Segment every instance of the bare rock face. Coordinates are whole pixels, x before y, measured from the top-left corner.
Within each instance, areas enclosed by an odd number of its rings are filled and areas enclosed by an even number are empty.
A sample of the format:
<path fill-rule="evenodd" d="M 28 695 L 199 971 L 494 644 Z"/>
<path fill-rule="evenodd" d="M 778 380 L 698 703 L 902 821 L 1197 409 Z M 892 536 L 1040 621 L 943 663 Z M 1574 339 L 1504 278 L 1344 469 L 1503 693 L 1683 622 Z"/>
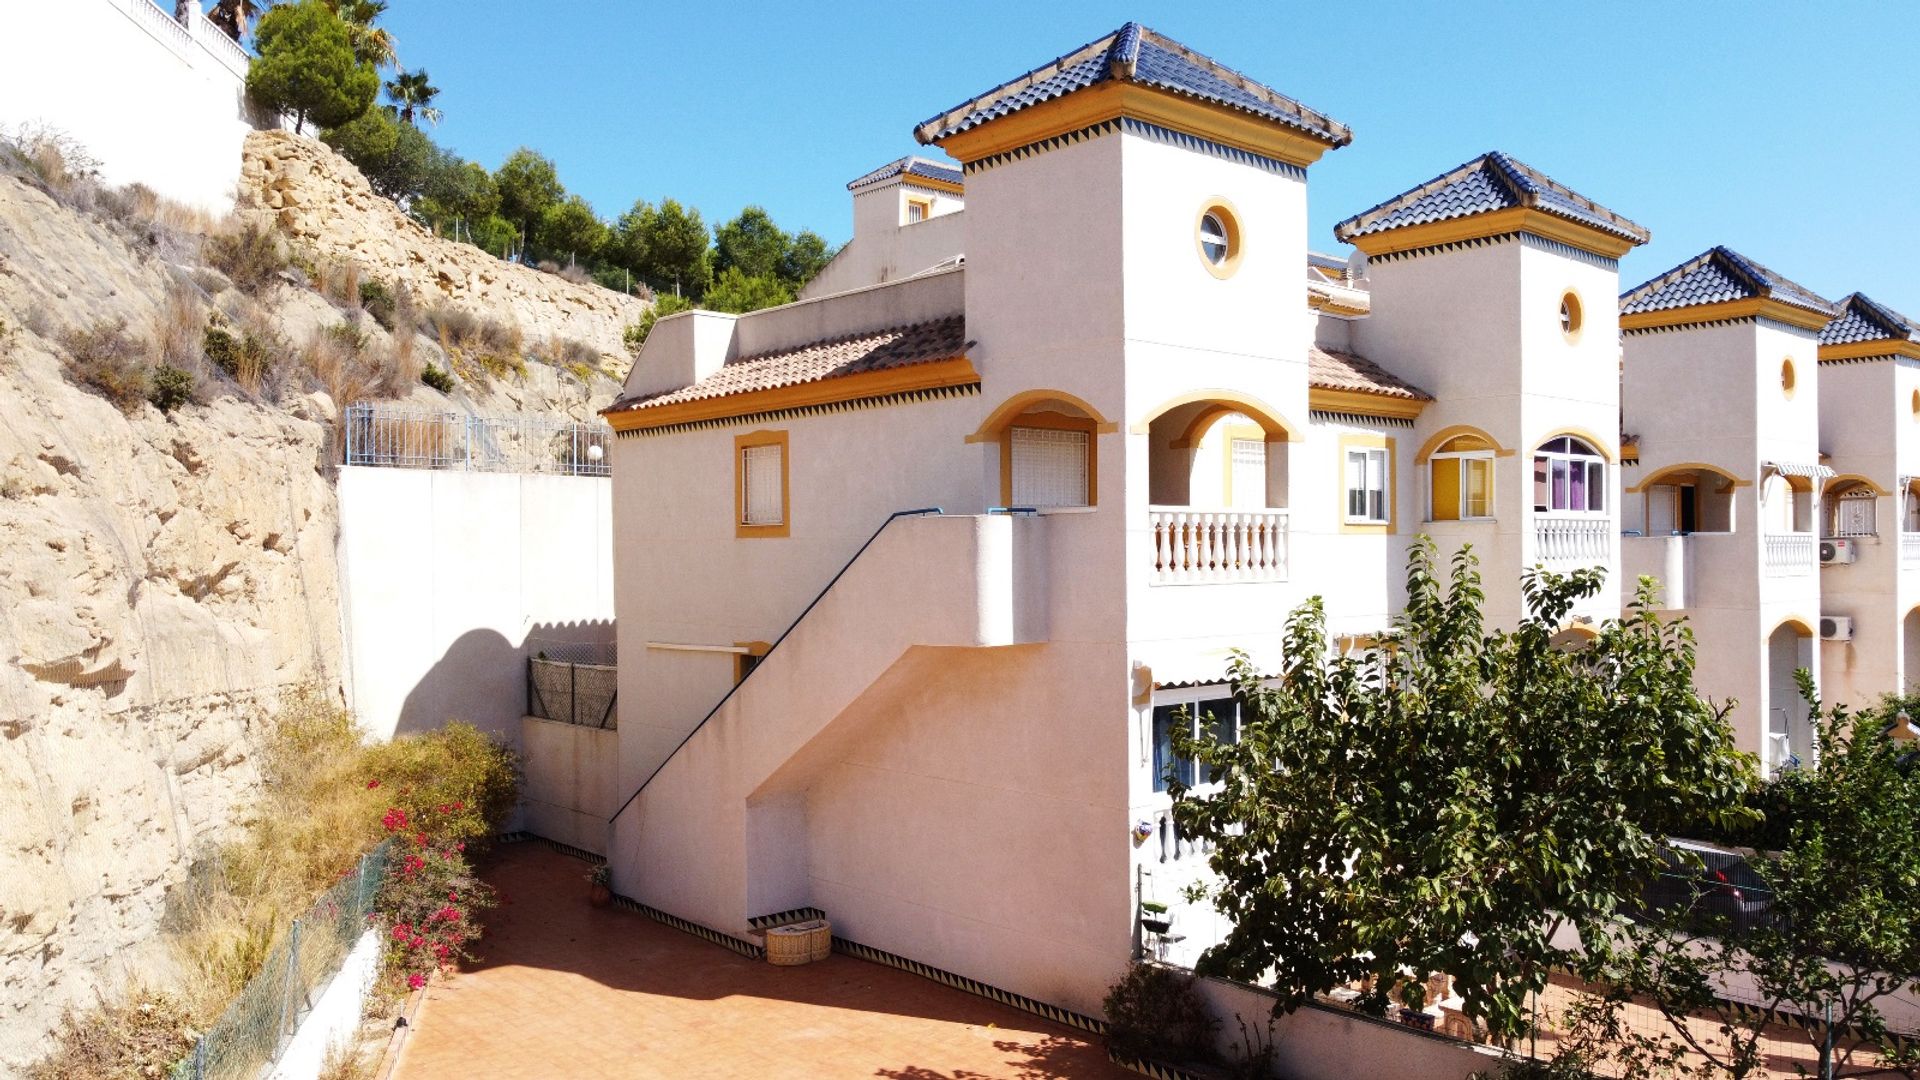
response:
<path fill-rule="evenodd" d="M 621 337 L 624 327 L 638 322 L 647 305 L 641 300 L 591 285 L 576 285 L 558 277 L 499 259 L 470 245 L 439 238 L 400 211 L 394 203 L 376 194 L 359 170 L 320 141 L 276 130 L 254 132 L 247 137 L 240 187 L 240 210 L 275 225 L 296 244 L 324 258 L 358 263 L 370 276 L 405 283 L 425 308 L 441 303 L 518 324 L 531 342 L 560 336 L 591 344 L 616 364 L 626 357 Z"/>
<path fill-rule="evenodd" d="M 55 344 L 59 328 L 119 317 L 138 330 L 162 307 L 172 270 L 133 251 L 95 222 L 11 179 L 0 176 L 0 603 L 0 1074 L 32 1060 L 61 1010 L 116 987 L 126 974 L 165 967 L 157 933 L 170 891 L 184 881 L 188 861 L 224 836 L 257 787 L 253 735 L 285 686 L 312 679 L 337 687 L 341 656 L 334 491 L 325 473 L 326 430 L 321 423 L 230 397 L 164 415 L 147 404 L 128 415 L 63 378 Z"/>

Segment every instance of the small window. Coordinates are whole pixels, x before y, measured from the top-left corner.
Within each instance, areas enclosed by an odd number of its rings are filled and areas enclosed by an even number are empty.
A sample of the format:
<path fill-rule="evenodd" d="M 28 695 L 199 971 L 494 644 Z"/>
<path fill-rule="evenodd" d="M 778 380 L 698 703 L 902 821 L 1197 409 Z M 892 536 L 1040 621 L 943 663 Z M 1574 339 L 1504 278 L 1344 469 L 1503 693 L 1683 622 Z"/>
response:
<path fill-rule="evenodd" d="M 1437 521 L 1488 519 L 1492 517 L 1491 487 L 1494 453 L 1484 440 L 1471 436 L 1459 436 L 1447 441 L 1430 458 L 1430 519 Z"/>
<path fill-rule="evenodd" d="M 746 537 L 786 536 L 789 523 L 787 519 L 789 502 L 788 483 L 787 432 L 756 432 L 736 437 L 736 535 Z"/>
<path fill-rule="evenodd" d="M 1225 204 L 1217 203 L 1204 208 L 1196 223 L 1196 240 L 1203 264 L 1214 276 L 1224 278 L 1232 274 L 1237 265 L 1241 248 L 1240 230 L 1236 216 Z"/>
<path fill-rule="evenodd" d="M 1258 509 L 1267 507 L 1267 475 L 1266 446 L 1263 438 L 1232 437 L 1229 445 L 1230 463 L 1229 468 L 1230 504 L 1233 509 Z"/>
<path fill-rule="evenodd" d="M 924 200 L 909 200 L 907 204 L 907 224 L 915 224 L 927 220 L 931 215 L 931 203 Z"/>
<path fill-rule="evenodd" d="M 1353 448 L 1346 451 L 1345 483 L 1346 493 L 1345 519 L 1348 523 L 1387 524 L 1391 520 L 1388 496 L 1388 456 L 1385 448 Z"/>
<path fill-rule="evenodd" d="M 1534 457 L 1535 512 L 1605 513 L 1606 509 L 1606 465 L 1596 450 L 1580 439 L 1564 436 L 1550 440 L 1539 448 Z"/>
<path fill-rule="evenodd" d="M 1010 431 L 1011 479 L 1010 505 L 1035 508 L 1089 506 L 1089 431 L 1081 430 L 1014 426 Z"/>
<path fill-rule="evenodd" d="M 1563 295 L 1559 308 L 1559 316 L 1560 326 L 1564 336 L 1570 341 L 1577 339 L 1582 326 L 1583 314 L 1580 302 L 1576 294 L 1570 291 Z"/>
<path fill-rule="evenodd" d="M 1861 484 L 1841 490 L 1831 498 L 1827 523 L 1828 535 L 1835 537 L 1868 537 L 1877 535 L 1877 498 L 1872 490 Z"/>
<path fill-rule="evenodd" d="M 1173 732 L 1183 726 L 1189 735 L 1197 735 L 1203 730 L 1210 730 L 1216 740 L 1225 744 L 1236 743 L 1240 737 L 1241 721 L 1237 698 L 1224 697 L 1157 705 L 1153 711 L 1153 791 L 1167 792 L 1170 779 L 1178 779 L 1184 786 L 1193 787 L 1198 781 L 1197 763 L 1191 759 L 1178 756 L 1173 749 Z M 1205 782 L 1219 782 L 1220 775 L 1210 771 Z"/>
<path fill-rule="evenodd" d="M 1796 374 L 1794 365 L 1791 359 L 1783 360 L 1780 371 L 1780 383 L 1784 396 L 1790 399 L 1794 393 L 1796 382 Z"/>

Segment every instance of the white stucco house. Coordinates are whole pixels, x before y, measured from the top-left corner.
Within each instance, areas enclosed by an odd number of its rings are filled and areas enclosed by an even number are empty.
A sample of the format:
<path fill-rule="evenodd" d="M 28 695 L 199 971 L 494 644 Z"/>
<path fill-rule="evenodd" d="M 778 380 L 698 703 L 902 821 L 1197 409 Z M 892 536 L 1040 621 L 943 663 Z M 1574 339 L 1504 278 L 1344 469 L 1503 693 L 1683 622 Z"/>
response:
<path fill-rule="evenodd" d="M 1170 904 L 1182 937 L 1171 954 L 1189 960 L 1222 929 L 1179 896 L 1204 861 L 1169 819 L 1167 726 L 1181 703 L 1208 702 L 1228 718 L 1227 650 L 1274 658 L 1284 617 L 1310 595 L 1324 597 L 1335 632 L 1365 637 L 1400 609 L 1405 551 L 1419 532 L 1480 552 L 1494 622 L 1518 619 L 1523 569 L 1621 565 L 1619 260 L 1647 231 L 1505 154 L 1488 153 L 1341 223 L 1336 234 L 1365 253 L 1352 264 L 1309 252 L 1306 212 L 1311 165 L 1352 138 L 1341 123 L 1134 23 L 928 119 L 914 134 L 950 158 L 903 157 L 852 182 L 856 236 L 795 304 L 738 316 L 692 310 L 658 322 L 608 419 L 614 428 L 620 792 L 607 846 L 618 890 L 658 910 L 739 938 L 793 910 L 825 910 L 842 938 L 1089 1014 L 1135 951 L 1141 900 Z M 1565 628 L 1574 637 L 1623 602 L 1616 574 Z"/>

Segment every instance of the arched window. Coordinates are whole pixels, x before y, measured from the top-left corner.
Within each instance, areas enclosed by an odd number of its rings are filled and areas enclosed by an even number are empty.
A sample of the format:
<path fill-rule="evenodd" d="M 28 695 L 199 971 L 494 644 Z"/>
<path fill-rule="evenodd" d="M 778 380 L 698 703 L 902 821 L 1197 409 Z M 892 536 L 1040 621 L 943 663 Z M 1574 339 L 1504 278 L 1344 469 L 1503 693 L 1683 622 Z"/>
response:
<path fill-rule="evenodd" d="M 1581 439 L 1570 436 L 1558 436 L 1541 445 L 1534 454 L 1534 502 L 1536 512 L 1606 513 L 1606 462 L 1594 448 Z"/>
<path fill-rule="evenodd" d="M 1826 535 L 1830 537 L 1868 537 L 1877 535 L 1877 499 L 1873 490 L 1865 484 L 1855 482 L 1839 488 L 1828 494 L 1822 522 Z"/>
<path fill-rule="evenodd" d="M 1460 435 L 1448 440 L 1430 455 L 1429 470 L 1430 520 L 1438 521 L 1491 519 L 1493 515 L 1492 488 L 1495 447 L 1485 439 L 1472 435 Z"/>

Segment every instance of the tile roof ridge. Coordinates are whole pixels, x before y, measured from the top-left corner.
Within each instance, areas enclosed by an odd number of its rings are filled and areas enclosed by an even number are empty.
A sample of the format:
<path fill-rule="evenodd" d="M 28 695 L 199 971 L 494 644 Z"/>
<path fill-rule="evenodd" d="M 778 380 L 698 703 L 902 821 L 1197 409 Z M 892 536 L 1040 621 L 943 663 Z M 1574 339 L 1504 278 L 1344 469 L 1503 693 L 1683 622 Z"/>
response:
<path fill-rule="evenodd" d="M 934 140 L 929 133 L 952 123 L 953 119 L 973 111 L 986 102 L 997 99 L 1012 90 L 1042 83 L 1070 67 L 1108 49 L 1121 31 L 1117 30 L 1108 33 L 981 93 L 973 95 L 955 106 L 935 114 L 915 126 L 915 138 L 923 144 L 931 144 Z"/>
<path fill-rule="evenodd" d="M 1883 332 L 1896 339 L 1920 342 L 1920 323 L 1856 290 L 1838 303 L 1842 311 L 1836 318 L 1844 318 L 1849 311 L 1854 311 L 1869 321 L 1875 323 Z"/>
<path fill-rule="evenodd" d="M 809 349 L 829 347 L 854 341 L 891 335 L 903 336 L 915 330 L 955 322 L 964 325 L 965 317 L 962 313 L 948 315 L 856 331 L 850 331 L 832 336 L 812 339 L 751 354 L 738 356 L 726 361 L 723 367 L 787 355 Z"/>

